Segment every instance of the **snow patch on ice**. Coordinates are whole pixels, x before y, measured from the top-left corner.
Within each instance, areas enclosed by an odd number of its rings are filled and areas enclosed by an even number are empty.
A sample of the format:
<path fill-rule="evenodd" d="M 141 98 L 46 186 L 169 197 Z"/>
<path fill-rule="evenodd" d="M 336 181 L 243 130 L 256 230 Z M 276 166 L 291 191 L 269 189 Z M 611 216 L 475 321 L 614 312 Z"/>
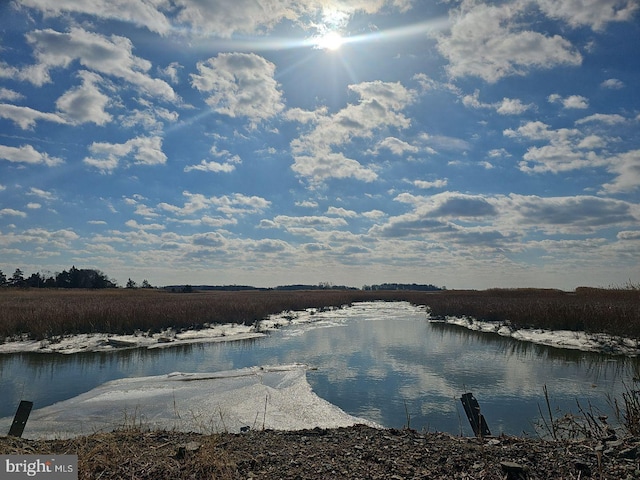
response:
<path fill-rule="evenodd" d="M 83 352 L 101 352 L 114 351 L 129 348 L 164 348 L 177 345 L 212 342 L 239 340 L 264 336 L 264 333 L 257 331 L 254 327 L 241 324 L 222 324 L 218 325 L 212 325 L 202 329 L 179 332 L 169 329 L 159 333 L 151 334 L 141 332 L 131 335 L 118 335 L 105 333 L 68 335 L 51 339 L 37 341 L 33 340 L 8 341 L 0 345 L 0 353 L 18 353 L 22 352 L 71 354 Z"/>
<path fill-rule="evenodd" d="M 589 333 L 582 331 L 531 329 L 516 329 L 507 323 L 479 321 L 470 317 L 456 317 L 448 316 L 444 319 L 429 319 L 434 323 L 443 323 L 460 326 L 470 330 L 488 333 L 493 333 L 518 340 L 552 347 L 620 355 L 635 356 L 640 355 L 640 340 L 600 333 Z"/>
<path fill-rule="evenodd" d="M 306 365 L 289 365 L 254 367 L 214 373 L 189 373 L 175 372 L 167 375 L 120 379 L 109 382 L 78 396 L 32 412 L 23 435 L 26 438 L 65 438 L 119 428 L 138 427 L 145 429 L 171 429 L 204 433 L 229 432 L 239 433 L 247 428 L 256 429 L 297 430 L 311 428 L 333 428 L 350 426 L 358 423 L 381 427 L 374 423 L 348 414 L 315 394 L 306 379 Z M 11 418 L 0 419 L 0 428 L 9 427 Z"/>

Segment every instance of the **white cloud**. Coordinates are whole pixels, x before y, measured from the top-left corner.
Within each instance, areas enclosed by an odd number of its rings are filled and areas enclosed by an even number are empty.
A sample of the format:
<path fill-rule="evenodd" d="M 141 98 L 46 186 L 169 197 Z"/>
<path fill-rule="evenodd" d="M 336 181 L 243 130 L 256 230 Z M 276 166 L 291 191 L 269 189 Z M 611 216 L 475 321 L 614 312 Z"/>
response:
<path fill-rule="evenodd" d="M 204 210 L 214 209 L 228 216 L 254 214 L 263 212 L 271 206 L 271 202 L 259 196 L 247 196 L 243 194 L 237 193 L 215 197 L 210 197 L 200 194 L 194 194 L 184 190 L 183 195 L 187 200 L 182 207 L 177 206 L 163 202 L 157 205 L 160 209 L 181 216 L 189 216 Z"/>
<path fill-rule="evenodd" d="M 333 149 L 349 144 L 354 137 L 370 138 L 375 130 L 388 127 L 407 128 L 411 122 L 400 111 L 414 100 L 415 92 L 407 89 L 399 83 L 390 83 L 375 81 L 348 86 L 351 91 L 358 93 L 361 101 L 357 104 L 350 104 L 333 115 L 318 116 L 310 131 L 291 142 L 291 149 L 295 159 L 292 169 L 298 174 L 309 179 L 313 183 L 320 183 L 330 178 L 353 178 L 367 182 L 378 179 L 375 171 L 348 157 L 342 152 Z"/>
<path fill-rule="evenodd" d="M 571 95 L 563 100 L 563 104 L 564 108 L 571 109 L 585 109 L 589 107 L 588 99 L 582 96 L 578 95 Z"/>
<path fill-rule="evenodd" d="M 631 192 L 640 189 L 640 150 L 634 150 L 619 155 L 612 158 L 611 165 L 608 170 L 616 175 L 614 181 L 603 185 L 603 191 L 610 193 Z"/>
<path fill-rule="evenodd" d="M 260 122 L 276 115 L 284 109 L 282 95 L 274 78 L 275 70 L 274 64 L 255 54 L 235 53 L 222 53 L 217 56 L 197 64 L 198 74 L 191 74 L 192 85 L 199 91 L 209 95 L 206 99 L 206 103 L 219 113 L 233 117 L 247 117 L 255 127 Z"/>
<path fill-rule="evenodd" d="M 211 147 L 210 151 L 213 156 L 218 158 L 222 158 L 226 161 L 220 162 L 203 160 L 197 165 L 191 165 L 184 168 L 184 172 L 196 171 L 200 171 L 220 173 L 229 173 L 235 170 L 235 165 L 243 163 L 241 159 L 238 155 L 233 155 L 227 150 L 218 150 L 216 145 Z"/>
<path fill-rule="evenodd" d="M 112 120 L 112 116 L 104 110 L 109 102 L 109 97 L 103 94 L 95 84 L 102 80 L 99 75 L 86 71 L 81 71 L 78 75 L 82 81 L 82 85 L 71 89 L 61 96 L 56 102 L 57 107 L 64 117 L 76 124 L 83 123 L 92 122 L 98 125 L 104 125 Z"/>
<path fill-rule="evenodd" d="M 21 6 L 38 9 L 48 16 L 61 16 L 66 13 L 72 12 L 95 16 L 101 18 L 123 21 L 146 27 L 150 30 L 162 34 L 168 33 L 171 28 L 170 22 L 158 9 L 163 6 L 168 7 L 163 2 L 139 0 L 57 0 L 53 2 L 46 0 L 21 0 Z"/>
<path fill-rule="evenodd" d="M 58 114 L 41 112 L 29 107 L 12 105 L 10 104 L 0 104 L 0 117 L 9 119 L 11 120 L 24 130 L 30 129 L 34 127 L 37 121 L 43 120 L 61 124 L 67 123 L 65 119 Z"/>
<path fill-rule="evenodd" d="M 450 14 L 452 25 L 450 33 L 437 36 L 438 51 L 450 62 L 446 69 L 451 77 L 477 76 L 492 83 L 506 76 L 525 75 L 532 69 L 547 69 L 559 65 L 581 65 L 582 57 L 569 41 L 558 35 L 547 36 L 537 32 L 523 29 L 521 18 L 525 4 L 511 3 L 496 6 L 466 2 L 457 10 L 452 10 Z"/>
<path fill-rule="evenodd" d="M 57 200 L 57 196 L 51 192 L 40 189 L 39 188 L 31 187 L 29 191 L 30 192 L 25 193 L 30 196 L 35 196 L 43 199 L 49 201 Z"/>
<path fill-rule="evenodd" d="M 327 227 L 334 228 L 346 226 L 347 222 L 344 218 L 340 218 L 321 216 L 303 216 L 295 217 L 283 215 L 278 215 L 272 221 L 278 226 L 287 229 L 298 227 L 313 227 L 317 228 L 322 227 Z"/>
<path fill-rule="evenodd" d="M 579 125 L 591 122 L 602 123 L 608 125 L 614 125 L 624 123 L 627 121 L 626 118 L 618 114 L 594 114 L 578 120 L 574 124 Z"/>
<path fill-rule="evenodd" d="M 416 180 L 412 182 L 416 187 L 424 189 L 437 188 L 441 188 L 446 187 L 448 183 L 448 179 L 437 179 L 439 180 L 432 181 Z"/>
<path fill-rule="evenodd" d="M 22 72 L 23 78 L 39 86 L 51 81 L 48 71 L 53 68 L 68 68 L 75 59 L 87 69 L 124 80 L 137 87 L 141 92 L 170 101 L 177 101 L 178 97 L 170 85 L 162 80 L 150 77 L 147 73 L 152 66 L 149 61 L 133 55 L 133 45 L 130 39 L 112 34 L 110 38 L 73 26 L 66 34 L 50 29 L 32 31 L 26 35 L 28 42 L 33 46 L 35 59 L 39 62 L 32 67 L 28 67 Z"/>
<path fill-rule="evenodd" d="M 515 130 L 508 129 L 504 131 L 504 136 L 532 140 L 545 140 L 549 143 L 540 147 L 534 146 L 528 149 L 520 163 L 520 170 L 527 173 L 535 173 L 550 172 L 555 173 L 583 168 L 607 165 L 608 159 L 600 153 L 593 150 L 607 145 L 605 140 L 595 135 L 585 136 L 580 130 L 562 128 L 554 131 L 547 125 L 541 122 L 529 122 Z"/>
<path fill-rule="evenodd" d="M 500 158 L 511 157 L 511 155 L 508 151 L 503 148 L 498 148 L 500 149 L 493 149 L 488 152 L 488 156 L 491 158 Z"/>
<path fill-rule="evenodd" d="M 13 90 L 1 87 L 0 88 L 0 100 L 18 101 L 24 98 L 24 95 L 20 93 Z"/>
<path fill-rule="evenodd" d="M 348 210 L 341 207 L 329 207 L 327 210 L 327 215 L 335 215 L 341 217 L 350 218 L 357 217 L 358 215 L 355 211 L 351 210 Z"/>
<path fill-rule="evenodd" d="M 385 212 L 375 209 L 377 210 L 372 210 L 361 213 L 363 217 L 373 220 L 377 220 L 381 218 L 383 218 L 387 215 Z"/>
<path fill-rule="evenodd" d="M 165 124 L 169 123 L 173 123 L 177 121 L 180 115 L 177 112 L 155 105 L 150 105 L 146 109 L 127 109 L 126 113 L 118 117 L 121 126 L 129 128 L 137 126 L 141 126 L 150 133 L 159 134 L 163 132 Z"/>
<path fill-rule="evenodd" d="M 306 201 L 296 202 L 295 205 L 298 206 L 306 208 L 316 208 L 318 207 L 318 203 L 316 201 L 308 200 L 304 200 Z"/>
<path fill-rule="evenodd" d="M 508 220 L 525 227 L 537 229 L 549 234 L 566 233 L 586 235 L 614 225 L 631 225 L 639 221 L 633 214 L 633 210 L 630 203 L 622 201 L 591 196 L 547 197 L 520 195 L 512 194 L 498 201 L 503 211 L 508 212 Z"/>
<path fill-rule="evenodd" d="M 582 96 L 578 95 L 571 95 L 567 97 L 563 97 L 558 94 L 550 94 L 548 98 L 549 103 L 561 103 L 565 109 L 585 109 L 589 107 L 588 99 Z"/>
<path fill-rule="evenodd" d="M 3 208 L 5 209 L 0 209 L 0 217 L 5 216 L 14 216 L 19 217 L 26 218 L 27 214 L 21 211 L 9 208 Z"/>
<path fill-rule="evenodd" d="M 399 156 L 404 154 L 406 152 L 416 153 L 420 151 L 419 147 L 414 146 L 397 138 L 393 137 L 387 137 L 379 142 L 376 149 L 376 153 L 381 147 L 387 149 L 394 154 Z"/>
<path fill-rule="evenodd" d="M 235 165 L 228 163 L 223 163 L 212 161 L 202 160 L 200 164 L 194 165 L 184 167 L 184 172 L 199 171 L 219 173 L 229 173 L 235 170 Z"/>
<path fill-rule="evenodd" d="M 522 113 L 534 107 L 532 104 L 525 105 L 518 99 L 503 98 L 503 99 L 496 111 L 502 115 L 517 115 Z"/>
<path fill-rule="evenodd" d="M 528 110 L 536 108 L 533 104 L 524 104 L 520 99 L 504 98 L 499 102 L 491 103 L 485 103 L 481 102 L 479 97 L 480 93 L 478 89 L 476 89 L 473 94 L 463 96 L 462 101 L 465 106 L 478 109 L 480 108 L 493 109 L 498 113 L 502 115 L 518 115 L 523 113 Z"/>
<path fill-rule="evenodd" d="M 149 230 L 163 230 L 166 228 L 164 225 L 158 224 L 140 224 L 134 220 L 132 219 L 125 222 L 126 223 L 124 224 L 133 229 L 142 230 L 144 231 Z"/>
<path fill-rule="evenodd" d="M 36 164 L 44 164 L 48 166 L 55 166 L 64 163 L 62 159 L 50 156 L 45 152 L 39 152 L 30 145 L 24 145 L 20 147 L 15 147 L 0 145 L 0 159 L 15 163 Z"/>
<path fill-rule="evenodd" d="M 171 62 L 167 67 L 159 69 L 159 72 L 170 80 L 174 84 L 178 84 L 180 81 L 179 76 L 179 72 L 184 67 L 177 62 Z"/>
<path fill-rule="evenodd" d="M 616 90 L 624 88 L 624 83 L 620 80 L 615 78 L 611 78 L 602 82 L 600 86 L 603 88 Z"/>
<path fill-rule="evenodd" d="M 634 215 L 633 205 L 627 202 L 591 196 L 546 197 L 532 195 L 470 195 L 457 192 L 444 192 L 433 196 L 398 195 L 395 200 L 411 206 L 410 212 L 389 218 L 386 223 L 372 227 L 370 234 L 388 238 L 411 237 L 416 236 L 424 242 L 453 243 L 471 248 L 486 246 L 494 248 L 519 248 L 525 236 L 542 232 L 551 235 L 559 234 L 588 235 L 613 226 L 632 226 L 637 224 L 638 218 Z"/>
<path fill-rule="evenodd" d="M 633 0 L 565 0 L 561 1 L 551 0 L 535 0 L 543 12 L 549 17 L 562 20 L 573 27 L 587 26 L 596 31 L 601 30 L 610 22 L 627 21 L 632 20 L 638 8 L 638 3 Z"/>
<path fill-rule="evenodd" d="M 117 168 L 121 159 L 124 158 L 128 159 L 130 164 L 154 166 L 152 165 L 162 165 L 166 163 L 167 159 L 166 155 L 162 152 L 162 138 L 157 136 L 149 137 L 142 136 L 131 139 L 122 144 L 114 144 L 103 142 L 95 142 L 90 145 L 89 149 L 94 157 L 87 157 L 82 161 L 88 165 L 97 168 L 103 173 L 110 173 Z"/>

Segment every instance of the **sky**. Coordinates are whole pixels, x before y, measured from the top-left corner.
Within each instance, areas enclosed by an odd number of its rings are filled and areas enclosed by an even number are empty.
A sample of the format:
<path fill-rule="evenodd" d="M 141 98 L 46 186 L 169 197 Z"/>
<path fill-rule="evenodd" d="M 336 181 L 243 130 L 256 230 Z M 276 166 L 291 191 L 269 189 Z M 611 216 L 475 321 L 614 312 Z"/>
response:
<path fill-rule="evenodd" d="M 154 285 L 191 284 L 273 286 L 298 283 L 360 286 L 387 282 L 428 283 L 449 288 L 616 286 L 640 282 L 640 38 L 639 0 L 519 0 L 488 2 L 469 0 L 22 0 L 0 2 L 0 257 L 0 269 L 9 277 L 13 271 L 55 273 L 71 267 L 99 269 L 123 286 L 129 278 Z"/>

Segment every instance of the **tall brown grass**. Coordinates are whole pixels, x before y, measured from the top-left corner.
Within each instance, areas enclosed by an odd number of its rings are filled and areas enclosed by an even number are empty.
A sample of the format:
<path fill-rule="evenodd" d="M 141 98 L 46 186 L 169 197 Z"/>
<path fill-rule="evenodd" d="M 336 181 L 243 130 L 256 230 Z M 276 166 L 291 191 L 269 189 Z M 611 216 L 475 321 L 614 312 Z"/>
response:
<path fill-rule="evenodd" d="M 326 290 L 296 291 L 212 291 L 188 293 L 171 293 L 166 291 L 149 289 L 75 290 L 34 289 L 30 290 L 0 289 L 0 340 L 22 335 L 34 339 L 40 339 L 79 333 L 133 333 L 137 330 L 155 332 L 171 327 L 176 329 L 199 328 L 205 324 L 220 323 L 240 323 L 251 325 L 271 314 L 308 308 L 338 307 L 360 301 L 380 300 L 389 301 L 408 301 L 414 304 L 428 306 L 433 317 L 464 315 L 487 321 L 508 321 L 515 326 L 602 332 L 640 338 L 640 291 L 619 289 L 578 289 L 574 292 L 536 289 L 496 289 L 481 291 L 452 291 L 430 292 L 400 290 L 396 291 Z"/>

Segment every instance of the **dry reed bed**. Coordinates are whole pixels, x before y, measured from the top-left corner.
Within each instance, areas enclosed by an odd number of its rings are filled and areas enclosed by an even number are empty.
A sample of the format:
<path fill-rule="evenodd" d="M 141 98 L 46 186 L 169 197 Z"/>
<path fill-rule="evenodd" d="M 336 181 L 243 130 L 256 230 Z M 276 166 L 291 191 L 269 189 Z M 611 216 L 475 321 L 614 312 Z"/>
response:
<path fill-rule="evenodd" d="M 138 330 L 156 332 L 169 327 L 179 329 L 200 327 L 207 323 L 240 323 L 251 325 L 271 314 L 308 308 L 338 307 L 360 301 L 379 300 L 390 301 L 403 300 L 418 305 L 427 305 L 435 317 L 464 315 L 487 321 L 510 321 L 514 326 L 577 330 L 607 333 L 640 338 L 640 290 L 594 289 L 581 288 L 573 292 L 537 289 L 495 289 L 483 291 L 445 291 L 437 292 L 403 291 L 318 290 L 304 291 L 213 291 L 189 293 L 174 293 L 158 290 L 135 289 L 89 290 L 0 290 L 0 340 L 24 334 L 35 340 L 63 335 L 100 332 L 124 334 Z"/>

